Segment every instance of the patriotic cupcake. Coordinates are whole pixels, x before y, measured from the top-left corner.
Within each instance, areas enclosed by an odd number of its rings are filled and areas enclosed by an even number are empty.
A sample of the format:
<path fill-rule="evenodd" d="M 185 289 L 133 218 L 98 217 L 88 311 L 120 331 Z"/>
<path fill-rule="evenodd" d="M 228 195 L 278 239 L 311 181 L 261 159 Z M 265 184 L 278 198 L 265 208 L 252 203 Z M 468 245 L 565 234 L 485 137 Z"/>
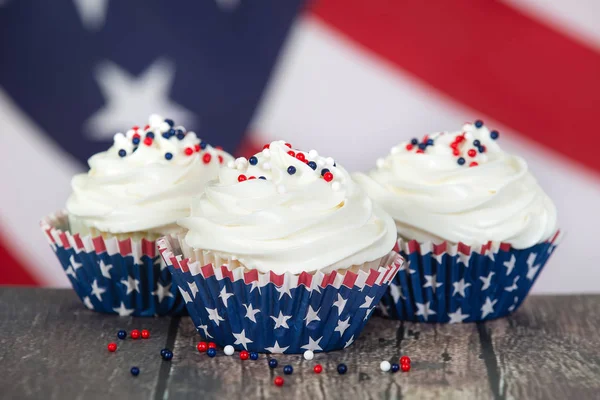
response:
<path fill-rule="evenodd" d="M 193 200 L 191 216 L 180 220 L 179 224 L 186 229 L 186 234 L 170 236 L 159 240 L 159 248 L 186 303 L 188 311 L 200 334 L 222 346 L 231 345 L 240 350 L 276 353 L 300 353 L 306 351 L 328 351 L 347 347 L 356 339 L 402 263 L 401 258 L 392 250 L 396 241 L 396 232 L 393 220 L 369 199 L 366 195 L 350 178 L 346 170 L 329 158 L 319 156 L 316 151 L 302 152 L 281 141 L 275 141 L 249 159 L 240 158 L 220 170 L 219 179 L 208 183 L 205 193 Z"/>
<path fill-rule="evenodd" d="M 41 226 L 78 295 L 88 309 L 121 315 L 152 316 L 182 311 L 185 307 L 175 287 L 171 285 L 171 277 L 156 250 L 155 240 L 159 237 L 180 230 L 175 220 L 189 215 L 191 196 L 202 192 L 207 182 L 217 177 L 221 163 L 229 161 L 232 157 L 202 142 L 194 132 L 188 132 L 168 119 L 153 114 L 145 128 L 134 127 L 125 134 L 116 133 L 113 144 L 107 151 L 96 154 L 89 159 L 90 171 L 76 176 L 72 180 L 73 193 L 67 201 L 66 210 L 47 217 L 41 222 Z"/>
<path fill-rule="evenodd" d="M 399 272 L 383 300 L 383 313 L 399 319 L 435 322 L 465 322 L 486 320 L 507 315 L 521 304 L 558 243 L 559 236 L 556 208 L 528 170 L 527 164 L 522 158 L 503 152 L 497 142 L 499 134 L 496 130 L 489 131 L 481 121 L 465 125 L 461 131 L 452 133 L 437 133 L 403 143 L 393 148 L 390 155 L 377 161 L 377 168 L 366 174 L 356 174 L 354 178 L 376 202 L 394 218 L 398 234 L 398 250 L 407 261 L 407 268 Z"/>

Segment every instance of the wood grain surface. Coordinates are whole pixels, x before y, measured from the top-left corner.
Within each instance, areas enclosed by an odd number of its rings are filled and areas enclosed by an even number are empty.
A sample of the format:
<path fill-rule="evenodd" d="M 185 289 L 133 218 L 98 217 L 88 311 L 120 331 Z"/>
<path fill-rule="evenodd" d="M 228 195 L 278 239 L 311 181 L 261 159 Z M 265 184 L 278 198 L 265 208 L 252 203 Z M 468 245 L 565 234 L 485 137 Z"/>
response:
<path fill-rule="evenodd" d="M 220 349 L 215 359 L 197 352 L 195 347 L 200 338 L 189 318 L 138 318 L 104 315 L 86 310 L 71 290 L 0 288 L 0 399 L 94 399 L 98 398 L 159 399 L 258 399 L 262 398 L 313 399 L 563 399 L 567 398 L 590 399 L 600 398 L 600 296 L 533 296 L 511 317 L 480 324 L 440 325 L 402 322 L 373 317 L 359 339 L 346 350 L 328 353 L 317 353 L 314 360 L 308 362 L 298 355 L 260 355 L 259 360 L 240 361 L 237 353 L 229 358 Z M 412 358 L 412 370 L 407 373 L 383 373 L 378 366 L 382 360 L 397 362 L 402 354 Z M 150 329 L 151 339 L 118 341 L 116 334 L 119 329 Z M 159 354 L 163 347 L 172 348 L 174 355 L 172 362 L 163 361 Z M 116 353 L 109 353 L 105 347 L 112 340 L 120 346 Z M 283 387 L 273 386 L 273 380 L 278 374 L 286 379 Z M 345 363 L 349 370 L 344 376 L 336 372 L 338 363 Z M 272 371 L 268 366 L 268 358 L 276 358 L 280 365 Z M 129 371 L 135 364 L 141 371 L 138 377 L 132 377 Z M 318 363 L 325 369 L 320 375 L 313 373 L 313 366 Z M 283 375 L 285 364 L 294 367 L 293 375 Z"/>

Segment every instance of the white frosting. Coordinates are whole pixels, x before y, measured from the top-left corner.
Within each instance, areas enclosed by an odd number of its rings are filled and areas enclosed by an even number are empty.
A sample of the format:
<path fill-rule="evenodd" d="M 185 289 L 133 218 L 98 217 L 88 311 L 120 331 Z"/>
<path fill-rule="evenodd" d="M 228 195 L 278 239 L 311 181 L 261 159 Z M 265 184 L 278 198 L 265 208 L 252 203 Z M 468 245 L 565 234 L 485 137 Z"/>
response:
<path fill-rule="evenodd" d="M 453 243 L 481 244 L 491 240 L 509 243 L 517 249 L 527 248 L 550 238 L 557 231 L 557 214 L 555 206 L 528 171 L 527 163 L 521 158 L 502 151 L 485 126 L 478 128 L 472 124 L 466 124 L 462 131 L 453 133 L 437 133 L 424 138 L 419 143 L 432 139 L 434 144 L 417 153 L 418 147 L 405 142 L 395 147 L 389 156 L 377 163 L 377 168 L 366 174 L 355 174 L 354 179 L 395 219 L 399 236 L 408 239 L 415 239 L 421 242 L 446 240 Z M 473 144 L 476 139 L 485 147 L 483 154 Z M 460 144 L 452 146 L 457 137 L 465 137 Z M 460 156 L 466 161 L 462 166 L 457 162 Z"/>
<path fill-rule="evenodd" d="M 279 274 L 308 272 L 347 268 L 379 259 L 391 251 L 395 243 L 396 233 L 393 220 L 371 201 L 340 165 L 333 166 L 334 160 L 319 157 L 316 152 L 300 152 L 287 147 L 283 141 L 272 142 L 268 151 L 263 151 L 248 160 L 240 159 L 234 163 L 233 168 L 222 168 L 218 180 L 209 183 L 204 194 L 193 199 L 191 217 L 180 220 L 179 224 L 188 229 L 185 241 L 191 247 L 235 256 L 245 266 L 262 272 L 273 271 Z M 289 154 L 288 150 L 303 154 L 307 162 L 324 163 L 333 176 L 329 182 L 321 176 L 321 168 L 312 169 L 308 164 Z M 292 175 L 288 171 L 290 166 L 297 170 Z"/>
<path fill-rule="evenodd" d="M 209 145 L 202 149 L 201 142 L 193 131 L 185 133 L 185 128 L 176 126 L 172 129 L 161 116 L 152 115 L 148 127 L 129 130 L 126 134 L 117 133 L 114 138 L 114 143 L 107 151 L 96 154 L 88 160 L 90 169 L 88 173 L 76 175 L 72 181 L 73 192 L 67 202 L 67 209 L 72 219 L 87 227 L 110 233 L 145 232 L 168 233 L 177 227 L 175 223 L 177 219 L 189 215 L 191 197 L 202 192 L 207 182 L 217 177 L 221 162 L 227 162 L 232 158 L 225 152 L 215 149 Z M 154 139 L 145 143 L 148 131 L 154 133 Z M 172 131 L 185 135 L 180 141 Z M 134 142 L 138 135 L 140 143 L 136 146 Z M 168 152 L 172 156 L 169 161 L 165 156 Z M 118 153 L 125 150 L 124 158 Z"/>

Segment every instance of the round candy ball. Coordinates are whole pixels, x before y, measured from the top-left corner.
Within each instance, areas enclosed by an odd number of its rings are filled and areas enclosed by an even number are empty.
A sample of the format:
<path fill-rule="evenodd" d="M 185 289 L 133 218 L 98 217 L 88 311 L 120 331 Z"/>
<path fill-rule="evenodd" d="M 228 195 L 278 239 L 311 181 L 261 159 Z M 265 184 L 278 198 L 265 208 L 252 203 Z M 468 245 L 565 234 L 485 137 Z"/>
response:
<path fill-rule="evenodd" d="M 386 361 L 382 361 L 380 364 L 380 368 L 383 372 L 387 372 L 390 371 L 391 367 L 391 366 L 390 362 Z"/>
<path fill-rule="evenodd" d="M 289 375 L 291 375 L 293 372 L 293 367 L 290 365 L 286 365 L 283 369 L 284 374 Z"/>
<path fill-rule="evenodd" d="M 278 376 L 274 378 L 274 384 L 277 386 L 283 386 L 284 382 L 284 381 L 283 377 Z"/>
<path fill-rule="evenodd" d="M 141 335 L 142 339 L 148 339 L 150 337 L 150 333 L 149 331 L 144 329 L 144 330 L 141 331 Z"/>
<path fill-rule="evenodd" d="M 273 369 L 277 367 L 278 365 L 278 363 L 276 359 L 270 359 L 268 365 L 269 363 L 269 367 Z"/>
<path fill-rule="evenodd" d="M 209 348 L 207 351 L 207 355 L 212 358 L 216 356 L 217 352 L 215 348 Z"/>
<path fill-rule="evenodd" d="M 124 340 L 126 338 L 127 334 L 125 330 L 119 330 L 117 334 L 117 337 L 122 340 Z"/>
<path fill-rule="evenodd" d="M 208 348 L 208 344 L 205 342 L 199 342 L 197 345 L 197 350 L 200 352 L 206 352 Z"/>
<path fill-rule="evenodd" d="M 115 343 L 109 343 L 107 346 L 108 351 L 111 352 L 115 352 L 117 349 L 117 344 Z"/>
<path fill-rule="evenodd" d="M 132 367 L 130 371 L 133 376 L 138 376 L 140 371 L 138 367 Z"/>
<path fill-rule="evenodd" d="M 135 329 L 131 331 L 130 335 L 133 340 L 134 338 L 134 340 L 139 338 L 140 337 L 140 333 L 139 330 Z"/>
<path fill-rule="evenodd" d="M 165 348 L 161 350 L 160 353 L 161 357 L 164 358 L 164 355 L 167 354 L 165 353 L 170 351 L 170 350 L 166 348 Z"/>
<path fill-rule="evenodd" d="M 309 350 L 306 350 L 303 355 L 305 360 L 311 361 L 314 357 L 314 352 Z"/>
<path fill-rule="evenodd" d="M 163 358 L 164 360 L 169 361 L 173 358 L 173 354 L 172 351 L 168 350 L 167 349 L 164 353 Z"/>
<path fill-rule="evenodd" d="M 235 351 L 234 347 L 230 345 L 226 345 L 224 348 L 224 351 L 225 355 L 229 356 L 233 355 Z"/>
<path fill-rule="evenodd" d="M 391 364 L 391 370 L 393 373 L 398 372 L 400 368 L 399 364 L 393 363 L 395 364 Z"/>
<path fill-rule="evenodd" d="M 250 352 L 250 359 L 253 360 L 257 360 L 259 357 L 258 353 L 254 352 Z"/>
<path fill-rule="evenodd" d="M 337 366 L 337 370 L 339 374 L 345 374 L 347 371 L 347 366 L 344 364 L 340 364 Z"/>

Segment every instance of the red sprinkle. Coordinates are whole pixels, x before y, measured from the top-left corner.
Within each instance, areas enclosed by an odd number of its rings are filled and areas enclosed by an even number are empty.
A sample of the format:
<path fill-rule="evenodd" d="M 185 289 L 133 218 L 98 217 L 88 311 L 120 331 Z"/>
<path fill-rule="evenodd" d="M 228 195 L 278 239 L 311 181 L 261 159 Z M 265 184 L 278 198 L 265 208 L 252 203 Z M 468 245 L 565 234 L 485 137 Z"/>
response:
<path fill-rule="evenodd" d="M 293 157 L 295 157 L 295 152 L 290 150 L 289 152 L 288 150 L 288 154 Z"/>
<path fill-rule="evenodd" d="M 196 144 L 194 147 L 194 149 L 197 153 L 198 152 L 202 149 L 201 148 L 200 144 Z"/>
<path fill-rule="evenodd" d="M 242 182 L 247 180 L 247 178 L 244 174 L 240 174 L 238 177 L 238 182 Z"/>
<path fill-rule="evenodd" d="M 192 155 L 194 151 L 191 147 L 187 147 L 184 151 L 184 153 L 188 156 Z"/>
<path fill-rule="evenodd" d="M 200 352 L 206 352 L 208 348 L 208 344 L 205 342 L 199 342 L 197 345 L 197 350 Z"/>
<path fill-rule="evenodd" d="M 304 154 L 302 153 L 297 153 L 296 156 L 297 159 L 303 162 L 306 162 L 306 158 Z"/>
<path fill-rule="evenodd" d="M 205 153 L 202 158 L 204 163 L 206 164 L 210 163 L 212 157 L 210 153 Z"/>
<path fill-rule="evenodd" d="M 405 364 L 401 364 L 401 369 L 403 372 L 407 372 L 410 371 L 411 367 L 410 363 L 403 363 Z"/>
<path fill-rule="evenodd" d="M 215 348 L 216 350 L 217 346 L 214 342 L 209 342 L 208 347 L 209 348 Z"/>
<path fill-rule="evenodd" d="M 473 167 L 478 166 L 478 163 L 476 162 L 471 162 L 469 165 L 469 167 Z"/>
<path fill-rule="evenodd" d="M 136 329 L 133 329 L 130 334 L 131 338 L 135 340 L 135 339 L 139 339 L 140 335 L 140 331 Z"/>
<path fill-rule="evenodd" d="M 291 144 L 287 143 L 284 144 L 289 148 L 293 147 L 292 146 Z"/>
<path fill-rule="evenodd" d="M 142 339 L 148 339 L 150 337 L 150 333 L 149 331 L 144 329 L 144 330 L 141 331 L 141 335 Z"/>
<path fill-rule="evenodd" d="M 270 148 L 270 144 L 265 144 L 263 147 L 263 149 L 269 149 Z"/>
<path fill-rule="evenodd" d="M 136 131 L 140 128 L 138 126 L 134 126 L 133 125 L 132 130 Z"/>
<path fill-rule="evenodd" d="M 146 137 L 144 140 L 144 144 L 148 146 L 151 146 L 153 143 L 153 139 L 149 137 Z"/>
<path fill-rule="evenodd" d="M 425 152 L 423 150 L 419 149 L 415 152 L 417 153 L 422 154 Z"/>
<path fill-rule="evenodd" d="M 453 154 L 454 156 L 458 156 L 460 155 L 460 151 L 458 149 L 454 148 L 453 150 Z"/>
<path fill-rule="evenodd" d="M 244 350 L 240 352 L 239 356 L 241 360 L 247 360 L 249 357 L 249 352 L 245 350 Z"/>
<path fill-rule="evenodd" d="M 279 376 L 278 376 L 274 378 L 274 383 L 275 385 L 280 387 L 283 386 L 284 382 L 284 381 L 283 377 Z"/>
<path fill-rule="evenodd" d="M 400 359 L 400 364 L 409 364 L 411 363 L 411 359 L 407 356 L 402 356 Z"/>
<path fill-rule="evenodd" d="M 221 163 L 222 165 L 223 161 L 224 161 L 222 156 L 220 155 L 218 155 L 218 157 L 219 163 Z"/>
<path fill-rule="evenodd" d="M 467 154 L 471 157 L 475 157 L 476 155 L 476 150 L 474 149 L 470 149 Z"/>
<path fill-rule="evenodd" d="M 255 176 L 251 176 L 247 179 L 250 180 L 256 179 L 256 177 Z"/>
<path fill-rule="evenodd" d="M 413 145 L 411 144 L 407 144 L 406 146 L 406 150 L 407 150 L 409 151 L 413 149 Z"/>
<path fill-rule="evenodd" d="M 135 133 L 132 137 L 132 138 L 136 138 L 139 139 L 140 137 L 141 136 L 137 133 Z"/>
<path fill-rule="evenodd" d="M 333 179 L 333 174 L 331 172 L 327 172 L 323 175 L 323 179 L 327 182 L 331 182 Z"/>
<path fill-rule="evenodd" d="M 315 365 L 313 369 L 315 373 L 319 374 L 321 373 L 323 369 L 321 365 L 320 364 L 316 364 L 318 365 Z"/>
<path fill-rule="evenodd" d="M 111 352 L 115 352 L 117 349 L 117 344 L 115 343 L 109 343 L 107 347 L 108 351 Z"/>
<path fill-rule="evenodd" d="M 144 130 L 148 130 L 150 127 L 150 125 L 146 125 L 144 128 Z"/>

